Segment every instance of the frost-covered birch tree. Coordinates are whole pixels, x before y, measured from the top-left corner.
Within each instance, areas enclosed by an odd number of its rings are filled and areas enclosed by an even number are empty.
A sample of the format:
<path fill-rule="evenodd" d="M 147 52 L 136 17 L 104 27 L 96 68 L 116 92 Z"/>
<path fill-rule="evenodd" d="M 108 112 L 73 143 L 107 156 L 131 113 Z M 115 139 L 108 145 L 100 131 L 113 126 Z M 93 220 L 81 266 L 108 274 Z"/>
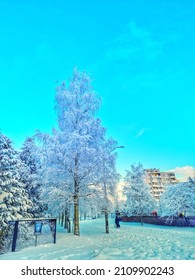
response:
<path fill-rule="evenodd" d="M 162 195 L 160 199 L 160 208 L 162 212 L 161 214 L 167 216 L 176 215 L 182 212 L 184 212 L 186 215 L 195 214 L 195 180 L 191 178 L 189 178 L 187 182 L 184 182 L 172 185 L 167 186 L 165 191 Z"/>
<path fill-rule="evenodd" d="M 54 129 L 51 135 L 41 135 L 38 137 L 43 139 L 43 150 L 42 154 L 46 168 L 45 177 L 50 188 L 51 195 L 54 190 L 60 194 L 64 200 L 73 202 L 74 230 L 74 235 L 80 235 L 79 224 L 79 200 L 87 196 L 91 195 L 91 191 L 90 186 L 102 184 L 102 166 L 107 164 L 108 159 L 112 158 L 111 153 L 107 156 L 108 147 L 105 146 L 109 144 L 110 152 L 116 143 L 114 140 L 107 140 L 105 135 L 106 131 L 104 127 L 102 127 L 100 119 L 96 117 L 96 113 L 100 105 L 100 100 L 94 91 L 89 76 L 84 72 L 80 72 L 74 69 L 73 76 L 68 85 L 64 83 L 57 88 L 56 99 L 56 109 L 58 120 L 58 129 Z M 114 160 L 112 160 L 113 165 L 112 167 L 114 170 Z"/>
<path fill-rule="evenodd" d="M 29 198 L 27 191 L 26 193 L 25 185 L 22 181 L 20 171 L 22 164 L 18 158 L 17 154 L 12 145 L 11 141 L 8 137 L 1 133 L 0 134 L 0 237 L 1 235 L 0 245 L 1 249 L 6 248 L 6 242 L 9 242 L 8 237 L 9 230 L 8 227 L 9 221 L 24 218 L 28 218 L 33 216 L 29 213 L 32 206 L 32 202 Z"/>
<path fill-rule="evenodd" d="M 126 205 L 125 210 L 128 215 L 137 215 L 141 217 L 141 224 L 142 222 L 142 217 L 143 215 L 147 215 L 153 210 L 154 210 L 155 205 L 155 201 L 150 192 L 150 190 L 148 186 L 144 183 L 144 171 L 143 167 L 141 163 L 140 162 L 137 166 L 136 164 L 131 165 L 131 170 L 126 170 L 126 175 L 124 180 L 125 182 L 124 193 L 126 197 Z"/>

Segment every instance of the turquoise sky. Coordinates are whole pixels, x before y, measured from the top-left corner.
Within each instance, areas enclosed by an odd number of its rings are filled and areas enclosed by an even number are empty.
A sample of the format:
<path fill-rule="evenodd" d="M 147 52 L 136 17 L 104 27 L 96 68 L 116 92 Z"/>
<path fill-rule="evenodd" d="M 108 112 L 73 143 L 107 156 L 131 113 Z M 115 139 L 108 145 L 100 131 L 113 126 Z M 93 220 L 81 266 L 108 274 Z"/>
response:
<path fill-rule="evenodd" d="M 8 1 L 0 0 L 0 130 L 13 140 L 16 148 L 20 147 L 26 136 L 33 135 L 36 129 L 49 132 L 55 124 L 54 99 L 56 85 L 64 80 L 68 80 L 75 66 L 80 70 L 86 70 L 92 78 L 95 90 L 102 97 L 102 105 L 98 114 L 107 130 L 108 135 L 116 139 L 125 149 L 119 150 L 118 167 L 121 172 L 129 168 L 132 163 L 141 161 L 145 168 L 155 167 L 166 170 L 184 166 L 195 166 L 195 146 L 194 115 L 195 99 L 194 95 L 195 81 L 195 0 L 189 0 L 81 0 L 62 1 L 56 0 L 28 0 Z"/>

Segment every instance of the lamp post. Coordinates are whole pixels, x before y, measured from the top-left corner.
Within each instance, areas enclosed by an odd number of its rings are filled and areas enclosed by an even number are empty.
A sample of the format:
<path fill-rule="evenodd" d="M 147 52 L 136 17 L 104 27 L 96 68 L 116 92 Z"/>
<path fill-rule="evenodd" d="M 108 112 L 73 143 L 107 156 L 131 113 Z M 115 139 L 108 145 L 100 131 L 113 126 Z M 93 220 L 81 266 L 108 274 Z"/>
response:
<path fill-rule="evenodd" d="M 108 210 L 106 205 L 104 212 L 105 210 L 105 222 L 106 234 L 110 233 L 109 232 L 109 228 L 108 215 Z M 104 184 L 104 191 L 106 203 L 107 205 L 108 199 L 107 194 L 107 190 L 106 185 L 105 178 L 104 176 L 103 186 Z M 108 152 L 110 153 L 116 149 L 120 148 L 124 148 L 124 146 L 118 146 L 114 147 L 111 151 Z M 105 172 L 104 175 L 105 176 Z"/>

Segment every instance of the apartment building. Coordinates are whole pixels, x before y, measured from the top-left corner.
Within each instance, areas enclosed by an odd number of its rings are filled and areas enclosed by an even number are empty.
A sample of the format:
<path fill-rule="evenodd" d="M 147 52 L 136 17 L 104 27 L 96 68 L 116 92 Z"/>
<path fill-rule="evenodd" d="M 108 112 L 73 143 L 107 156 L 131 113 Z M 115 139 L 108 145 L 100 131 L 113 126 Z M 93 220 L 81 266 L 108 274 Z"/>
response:
<path fill-rule="evenodd" d="M 167 185 L 178 183 L 178 181 L 175 176 L 175 173 L 173 172 L 160 172 L 160 170 L 155 168 L 151 168 L 153 169 L 144 169 L 145 173 L 145 180 L 146 184 L 150 186 L 153 197 L 158 201 L 159 201 L 160 197 L 164 190 L 164 187 Z"/>

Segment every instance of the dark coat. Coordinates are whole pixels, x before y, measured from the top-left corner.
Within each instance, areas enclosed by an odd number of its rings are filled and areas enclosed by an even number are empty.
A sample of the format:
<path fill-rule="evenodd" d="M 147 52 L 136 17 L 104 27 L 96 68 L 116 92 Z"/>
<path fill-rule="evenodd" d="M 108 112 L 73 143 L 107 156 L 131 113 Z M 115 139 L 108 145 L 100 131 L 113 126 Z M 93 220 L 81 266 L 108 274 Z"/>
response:
<path fill-rule="evenodd" d="M 119 221 L 120 223 L 120 218 L 117 216 L 116 215 L 115 222 L 117 228 L 120 227 Z"/>

